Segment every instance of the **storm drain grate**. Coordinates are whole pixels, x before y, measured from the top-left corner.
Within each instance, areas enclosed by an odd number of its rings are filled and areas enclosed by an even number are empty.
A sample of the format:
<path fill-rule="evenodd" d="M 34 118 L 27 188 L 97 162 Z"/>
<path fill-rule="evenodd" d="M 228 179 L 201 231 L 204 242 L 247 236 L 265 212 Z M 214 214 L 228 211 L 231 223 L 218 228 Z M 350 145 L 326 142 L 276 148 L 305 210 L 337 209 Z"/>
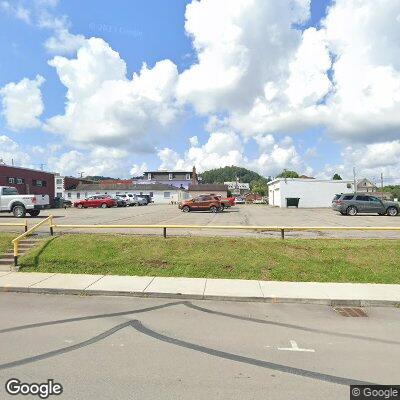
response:
<path fill-rule="evenodd" d="M 334 310 L 342 316 L 347 317 L 368 317 L 367 313 L 361 308 L 349 307 L 334 307 Z"/>

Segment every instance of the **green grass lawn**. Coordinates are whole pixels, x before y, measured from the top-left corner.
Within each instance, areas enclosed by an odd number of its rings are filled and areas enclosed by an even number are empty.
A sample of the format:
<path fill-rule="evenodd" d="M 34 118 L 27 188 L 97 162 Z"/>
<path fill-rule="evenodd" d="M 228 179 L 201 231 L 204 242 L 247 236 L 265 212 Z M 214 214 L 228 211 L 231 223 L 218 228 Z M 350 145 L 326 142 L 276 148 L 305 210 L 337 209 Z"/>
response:
<path fill-rule="evenodd" d="M 400 283 L 400 240 L 354 240 L 280 239 L 189 237 L 173 237 L 169 238 L 88 234 L 75 234 L 56 237 L 47 241 L 21 258 L 20 262 L 24 271 L 100 274 L 174 276 L 299 281 Z"/>
<path fill-rule="evenodd" d="M 16 234 L 10 233 L 6 233 L 0 232 L 0 256 L 8 250 L 10 250 L 12 249 L 11 240 L 15 238 L 18 235 Z"/>

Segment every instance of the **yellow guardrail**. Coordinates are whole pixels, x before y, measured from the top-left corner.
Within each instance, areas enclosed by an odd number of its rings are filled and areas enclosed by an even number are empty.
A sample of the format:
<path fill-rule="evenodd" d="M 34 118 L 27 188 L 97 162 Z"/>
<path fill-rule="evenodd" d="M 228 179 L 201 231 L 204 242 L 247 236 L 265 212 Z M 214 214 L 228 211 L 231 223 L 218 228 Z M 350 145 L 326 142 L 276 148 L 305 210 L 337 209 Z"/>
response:
<path fill-rule="evenodd" d="M 37 224 L 33 226 L 22 234 L 12 240 L 13 247 L 14 261 L 14 265 L 17 266 L 18 264 L 19 248 L 19 244 L 21 240 L 30 235 L 34 232 L 41 226 L 47 223 L 49 224 L 50 232 L 51 235 L 53 235 L 53 217 L 51 214 L 50 216 L 46 218 Z"/>
<path fill-rule="evenodd" d="M 400 227 L 348 227 L 326 226 L 305 226 L 301 227 L 297 226 L 254 226 L 232 225 L 172 225 L 166 225 L 162 224 L 154 225 L 150 225 L 146 224 L 142 225 L 128 225 L 124 224 L 118 225 L 92 225 L 84 224 L 80 225 L 72 224 L 52 224 L 50 228 L 66 228 L 77 229 L 81 228 L 86 229 L 133 229 L 137 228 L 152 229 L 163 229 L 163 236 L 166 237 L 167 229 L 195 229 L 218 230 L 244 230 L 267 231 L 280 231 L 282 239 L 284 239 L 285 231 L 304 231 L 341 230 L 345 231 L 347 230 L 384 231 L 400 231 Z"/>
<path fill-rule="evenodd" d="M 24 227 L 24 229 L 25 233 L 28 229 L 28 223 L 26 218 L 25 221 L 20 223 L 0 223 L 0 228 L 1 226 L 12 227 Z"/>

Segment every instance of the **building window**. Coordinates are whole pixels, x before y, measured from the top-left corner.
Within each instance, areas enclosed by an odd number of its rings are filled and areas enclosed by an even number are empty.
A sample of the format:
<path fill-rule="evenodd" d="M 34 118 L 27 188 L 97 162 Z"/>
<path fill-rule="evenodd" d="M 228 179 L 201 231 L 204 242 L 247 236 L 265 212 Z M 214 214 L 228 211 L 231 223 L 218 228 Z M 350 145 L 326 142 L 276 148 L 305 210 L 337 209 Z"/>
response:
<path fill-rule="evenodd" d="M 38 180 L 33 180 L 32 182 L 33 186 L 42 187 L 46 187 L 46 181 Z"/>
<path fill-rule="evenodd" d="M 78 191 L 77 195 L 77 199 L 80 199 L 80 193 Z"/>
<path fill-rule="evenodd" d="M 70 199 L 72 195 L 69 191 L 67 194 L 68 199 L 69 197 Z"/>
<path fill-rule="evenodd" d="M 9 185 L 10 184 L 14 184 L 15 182 L 15 178 L 9 177 L 8 180 Z"/>
<path fill-rule="evenodd" d="M 58 185 L 62 185 L 63 181 L 63 179 L 61 178 L 57 178 L 56 181 L 57 186 Z"/>
<path fill-rule="evenodd" d="M 22 178 L 17 178 L 16 181 L 17 184 L 23 184 L 24 183 L 24 179 Z"/>
<path fill-rule="evenodd" d="M 170 192 L 164 192 L 164 198 L 170 198 Z"/>
<path fill-rule="evenodd" d="M 58 192 L 56 196 L 56 197 L 61 198 L 62 198 L 62 193 Z"/>
<path fill-rule="evenodd" d="M 171 173 L 169 173 L 169 180 L 172 180 L 173 178 L 173 174 Z"/>
<path fill-rule="evenodd" d="M 190 173 L 189 173 L 187 174 L 186 175 L 186 180 L 190 180 L 191 178 L 190 177 Z"/>
<path fill-rule="evenodd" d="M 147 176 L 148 180 L 151 180 L 152 178 L 151 174 L 152 175 L 151 173 L 146 174 L 149 176 Z"/>

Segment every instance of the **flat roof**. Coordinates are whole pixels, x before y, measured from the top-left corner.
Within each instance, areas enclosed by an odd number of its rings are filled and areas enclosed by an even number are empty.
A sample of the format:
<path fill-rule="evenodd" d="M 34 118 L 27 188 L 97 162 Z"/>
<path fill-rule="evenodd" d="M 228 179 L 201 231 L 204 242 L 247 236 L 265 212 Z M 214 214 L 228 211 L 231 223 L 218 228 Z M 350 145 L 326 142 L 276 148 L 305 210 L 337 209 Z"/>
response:
<path fill-rule="evenodd" d="M 57 175 L 57 173 L 53 172 L 46 171 L 30 168 L 17 166 L 5 164 L 0 164 L 0 168 L 3 167 L 18 169 L 23 170 L 37 172 L 49 174 L 53 175 Z"/>
<path fill-rule="evenodd" d="M 321 179 L 295 178 L 277 178 L 267 183 L 267 185 L 269 185 L 280 182 L 284 181 L 285 182 L 293 182 L 293 181 L 313 183 L 318 182 L 340 183 L 353 183 L 353 181 L 351 180 L 337 180 Z"/>

